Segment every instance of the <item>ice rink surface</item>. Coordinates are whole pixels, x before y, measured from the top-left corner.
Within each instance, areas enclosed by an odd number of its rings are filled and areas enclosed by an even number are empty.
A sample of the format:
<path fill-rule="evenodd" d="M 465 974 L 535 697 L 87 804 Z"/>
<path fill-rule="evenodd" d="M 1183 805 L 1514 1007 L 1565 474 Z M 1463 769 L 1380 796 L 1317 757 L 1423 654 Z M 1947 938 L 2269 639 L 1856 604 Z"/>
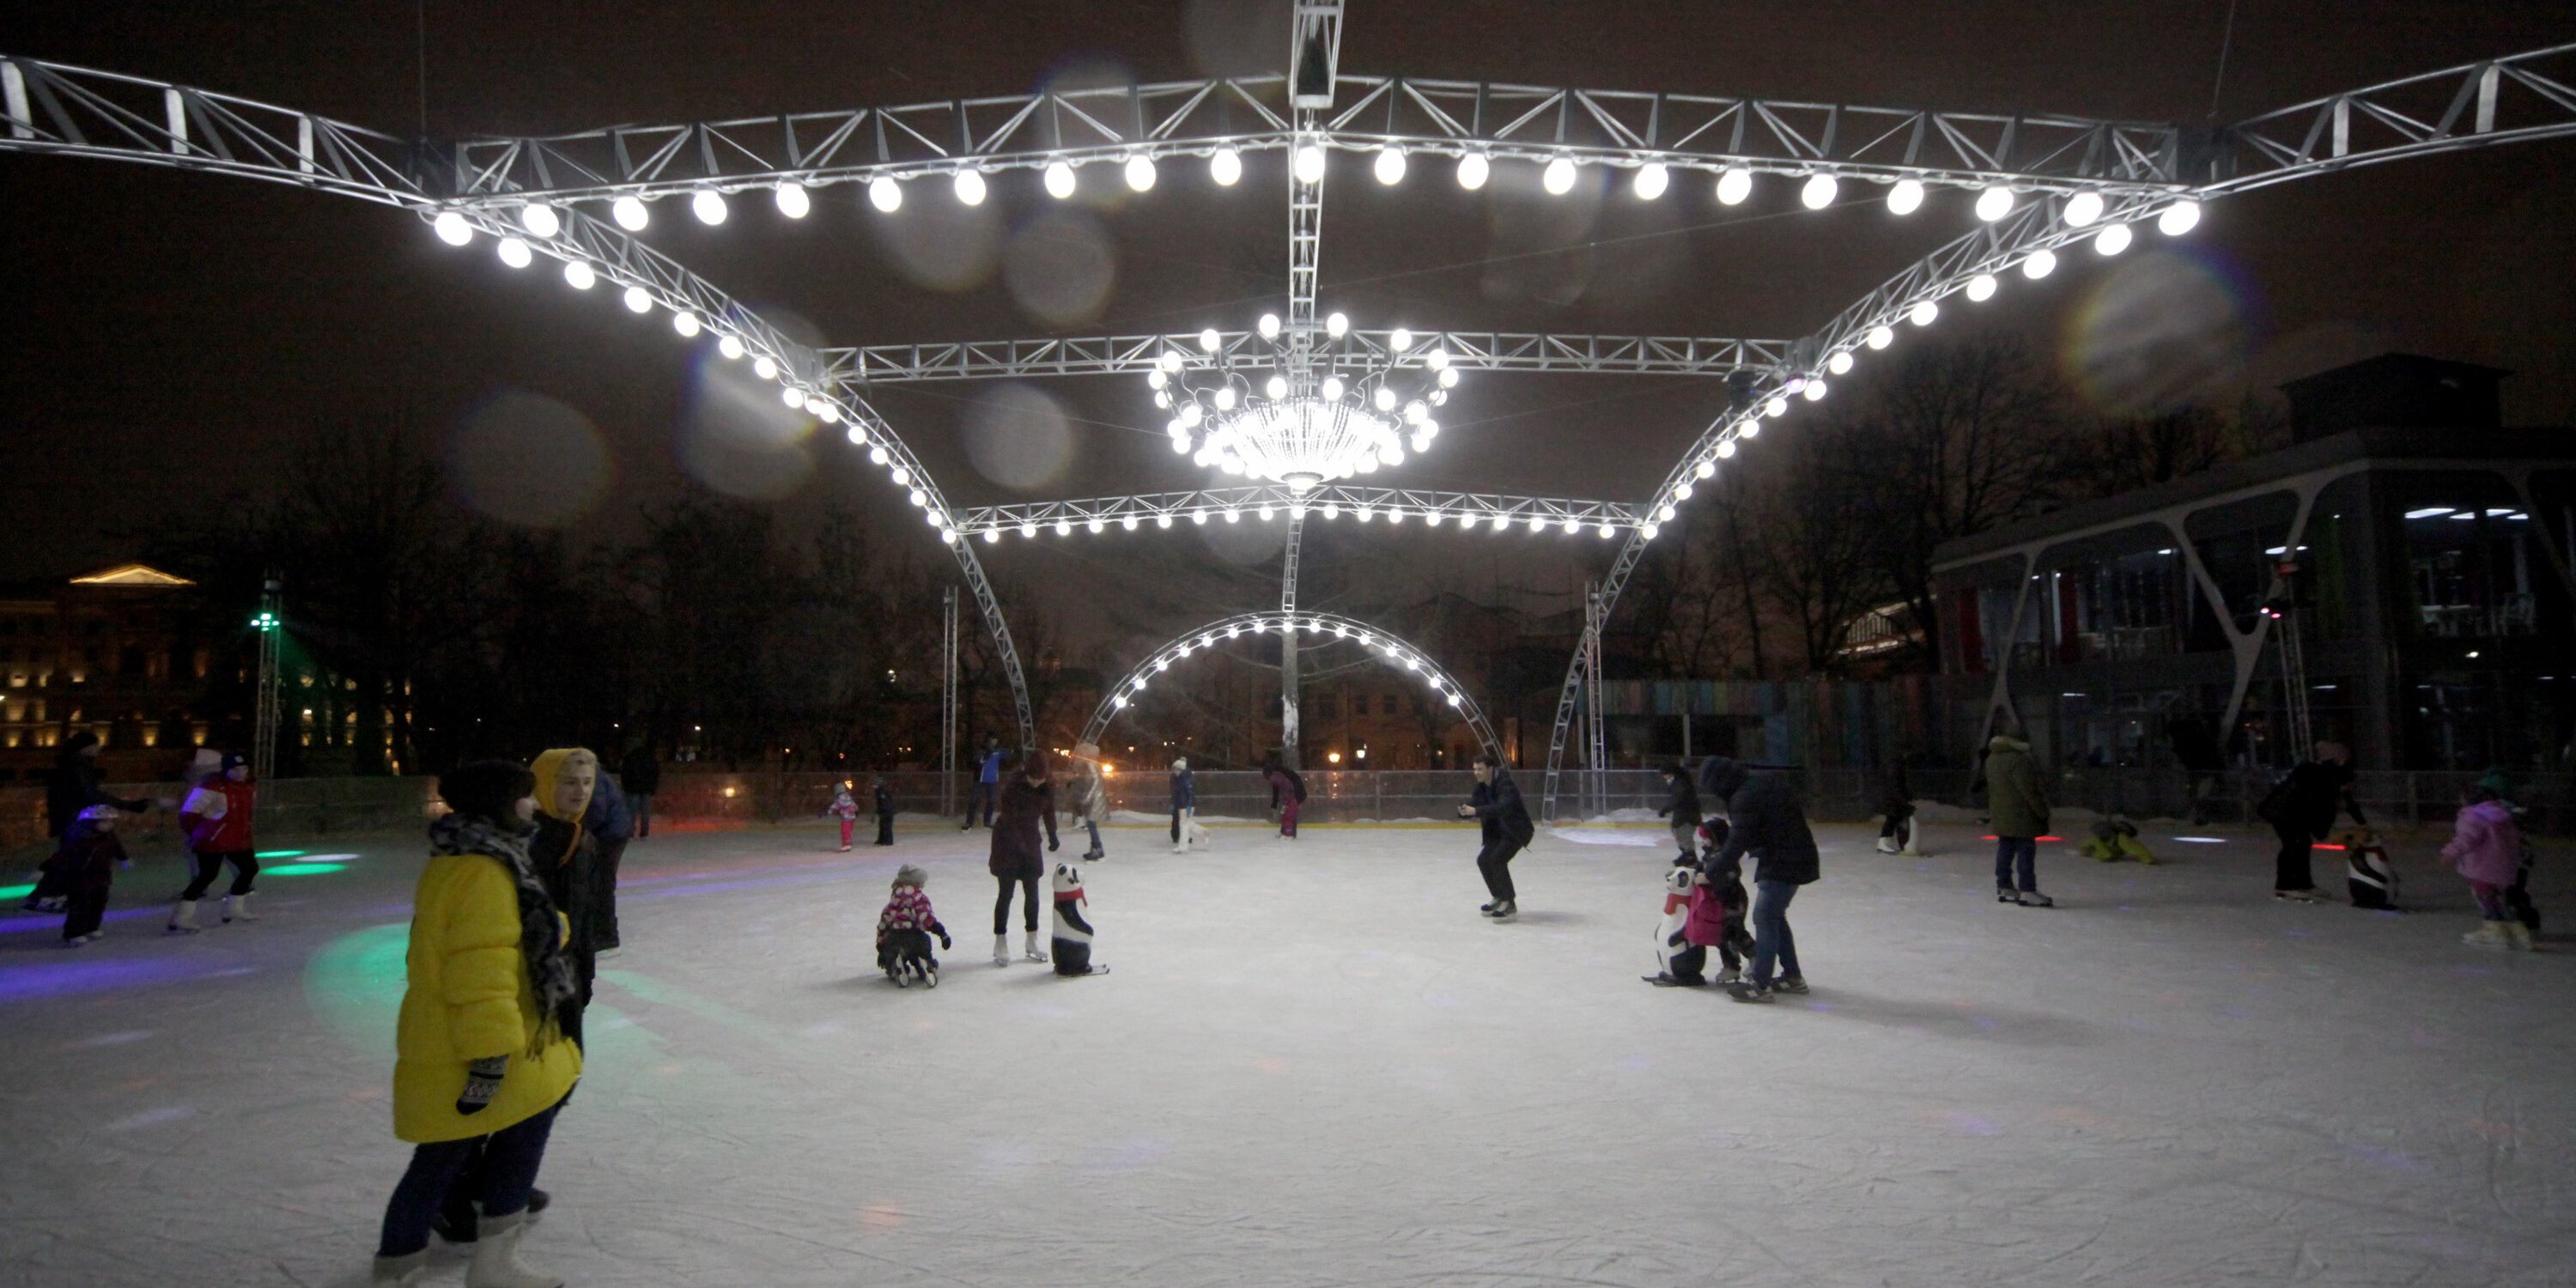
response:
<path fill-rule="evenodd" d="M 2271 901 L 2269 852 L 2233 830 L 2222 845 L 2147 839 L 2170 864 L 2101 866 L 2043 846 L 2050 911 L 1994 904 L 1989 849 L 1960 828 L 1930 829 L 1931 859 L 1879 857 L 1860 828 L 1824 828 L 1824 875 L 1791 909 L 1813 995 L 1755 1008 L 1710 991 L 1648 988 L 1665 838 L 1654 828 L 1543 836 L 1519 863 L 1518 924 L 1483 922 L 1468 827 L 1314 829 L 1292 846 L 1251 828 L 1217 830 L 1214 853 L 1172 856 L 1158 831 L 1116 829 L 1088 880 L 1106 978 L 1061 980 L 1039 965 L 991 966 L 984 837 L 922 823 L 894 849 L 835 854 L 819 828 L 659 836 L 628 852 L 623 953 L 605 961 L 588 1077 L 558 1124 L 540 1183 L 557 1196 L 525 1253 L 580 1285 L 1460 1285 L 2524 1285 L 2576 1283 L 2576 947 L 2515 958 L 2465 949 L 2466 887 L 2402 844 L 2408 916 Z M 388 1083 L 416 842 L 379 840 L 301 857 L 340 868 L 264 879 L 265 920 L 171 940 L 158 933 L 178 864 L 162 851 L 120 877 L 107 941 L 80 951 L 55 948 L 56 918 L 0 921 L 6 1168 L 0 1182 L 0 1284 L 359 1284 L 405 1148 L 389 1135 Z M 939 989 L 899 991 L 872 971 L 873 923 L 897 860 L 921 862 L 956 945 Z M 2576 915 L 2570 883 L 2549 872 L 2543 908 Z M 430 1282 L 461 1282 L 462 1257 L 441 1253 Z"/>

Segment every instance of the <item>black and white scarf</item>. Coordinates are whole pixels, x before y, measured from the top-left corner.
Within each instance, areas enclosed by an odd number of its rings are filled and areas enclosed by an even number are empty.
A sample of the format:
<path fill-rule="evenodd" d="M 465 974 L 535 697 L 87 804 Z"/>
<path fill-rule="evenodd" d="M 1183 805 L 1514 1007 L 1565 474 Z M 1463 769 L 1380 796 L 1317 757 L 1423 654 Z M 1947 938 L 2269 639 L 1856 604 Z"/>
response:
<path fill-rule="evenodd" d="M 433 855 L 471 854 L 487 856 L 509 871 L 517 888 L 522 956 L 543 1017 L 530 1055 L 556 1040 L 560 1033 L 559 1017 L 579 992 L 572 961 L 566 950 L 562 919 L 534 869 L 526 847 L 531 831 L 505 831 L 485 821 L 451 813 L 433 822 L 428 830 Z"/>

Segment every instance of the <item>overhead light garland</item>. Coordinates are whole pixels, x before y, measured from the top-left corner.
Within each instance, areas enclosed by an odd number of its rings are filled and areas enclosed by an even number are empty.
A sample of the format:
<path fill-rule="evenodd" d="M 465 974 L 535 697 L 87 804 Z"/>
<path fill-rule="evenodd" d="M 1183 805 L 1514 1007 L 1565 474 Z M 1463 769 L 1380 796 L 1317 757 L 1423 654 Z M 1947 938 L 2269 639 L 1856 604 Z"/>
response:
<path fill-rule="evenodd" d="M 1289 328 L 1274 314 L 1261 317 L 1256 335 L 1270 350 L 1256 361 L 1227 350 L 1214 328 L 1201 332 L 1197 355 L 1173 347 L 1161 353 L 1146 379 L 1157 407 L 1173 413 L 1166 427 L 1175 451 L 1231 475 L 1278 482 L 1300 495 L 1323 484 L 1401 464 L 1408 448 L 1416 455 L 1427 451 L 1441 428 L 1431 413 L 1460 381 L 1460 372 L 1438 346 L 1415 356 L 1410 332 L 1398 328 L 1382 354 L 1343 344 L 1350 330 L 1346 315 L 1335 311 L 1317 327 Z"/>

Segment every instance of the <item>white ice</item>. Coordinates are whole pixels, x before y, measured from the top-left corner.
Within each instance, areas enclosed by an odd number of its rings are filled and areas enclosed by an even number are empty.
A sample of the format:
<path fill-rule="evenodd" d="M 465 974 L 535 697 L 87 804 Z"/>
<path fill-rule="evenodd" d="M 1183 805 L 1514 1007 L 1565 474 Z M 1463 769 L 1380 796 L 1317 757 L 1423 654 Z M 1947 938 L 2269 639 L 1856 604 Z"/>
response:
<path fill-rule="evenodd" d="M 1791 912 L 1813 994 L 1764 1008 L 1647 985 L 1665 836 L 1654 826 L 1544 836 L 1518 864 L 1519 923 L 1483 922 L 1469 828 L 1312 828 L 1292 846 L 1253 828 L 1218 828 L 1213 853 L 1173 856 L 1159 829 L 1116 828 L 1088 879 L 1105 979 L 991 966 L 984 835 L 910 821 L 898 848 L 838 855 L 820 828 L 657 836 L 628 853 L 624 953 L 607 961 L 587 1080 L 559 1124 L 540 1182 L 557 1197 L 525 1251 L 579 1285 L 1960 1285 L 2527 1285 L 2576 1283 L 2576 953 L 2481 954 L 2456 942 L 2472 923 L 2463 886 L 2403 844 L 2408 916 L 2271 901 L 2269 852 L 2236 830 L 2223 845 L 2148 838 L 2169 865 L 2104 867 L 2044 846 L 2045 911 L 1993 903 L 1987 849 L 1962 827 L 1929 828 L 1933 859 L 1879 857 L 1861 828 L 1825 828 L 1824 874 Z M 85 950 L 57 949 L 51 921 L 0 921 L 1 1284 L 359 1284 L 405 1150 L 388 1130 L 391 1032 L 417 841 L 347 844 L 344 871 L 265 880 L 267 919 L 170 940 L 157 933 L 178 869 L 165 851 L 120 877 L 109 939 Z M 871 970 L 872 925 L 897 860 L 922 862 L 956 943 L 937 991 L 898 991 Z M 2542 904 L 2571 912 L 2569 882 L 2550 880 Z M 442 1253 L 432 1283 L 460 1282 L 462 1259 Z"/>

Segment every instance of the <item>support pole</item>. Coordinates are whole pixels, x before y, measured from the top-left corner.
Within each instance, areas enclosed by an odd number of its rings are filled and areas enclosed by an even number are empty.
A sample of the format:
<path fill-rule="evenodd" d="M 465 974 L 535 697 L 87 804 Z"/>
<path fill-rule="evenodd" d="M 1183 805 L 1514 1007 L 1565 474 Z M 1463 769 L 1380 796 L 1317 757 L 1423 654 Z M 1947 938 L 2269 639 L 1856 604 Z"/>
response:
<path fill-rule="evenodd" d="M 252 623 L 258 632 L 257 690 L 254 726 L 253 777 L 259 783 L 265 785 L 273 773 L 280 718 L 279 672 L 279 638 L 282 631 L 281 604 L 281 574 L 271 569 L 264 578 L 260 610 Z"/>
<path fill-rule="evenodd" d="M 1292 623 L 1281 631 L 1281 685 L 1282 721 L 1281 754 L 1283 763 L 1291 770 L 1301 770 L 1300 671 L 1298 632 Z M 1293 615 L 1297 610 L 1299 563 L 1304 518 L 1302 507 L 1291 507 L 1284 558 L 1281 603 L 1282 615 Z"/>
<path fill-rule="evenodd" d="M 943 648 L 941 746 L 941 816 L 945 816 L 955 811 L 956 735 L 958 708 L 959 619 L 956 589 L 952 586 L 943 589 Z"/>

